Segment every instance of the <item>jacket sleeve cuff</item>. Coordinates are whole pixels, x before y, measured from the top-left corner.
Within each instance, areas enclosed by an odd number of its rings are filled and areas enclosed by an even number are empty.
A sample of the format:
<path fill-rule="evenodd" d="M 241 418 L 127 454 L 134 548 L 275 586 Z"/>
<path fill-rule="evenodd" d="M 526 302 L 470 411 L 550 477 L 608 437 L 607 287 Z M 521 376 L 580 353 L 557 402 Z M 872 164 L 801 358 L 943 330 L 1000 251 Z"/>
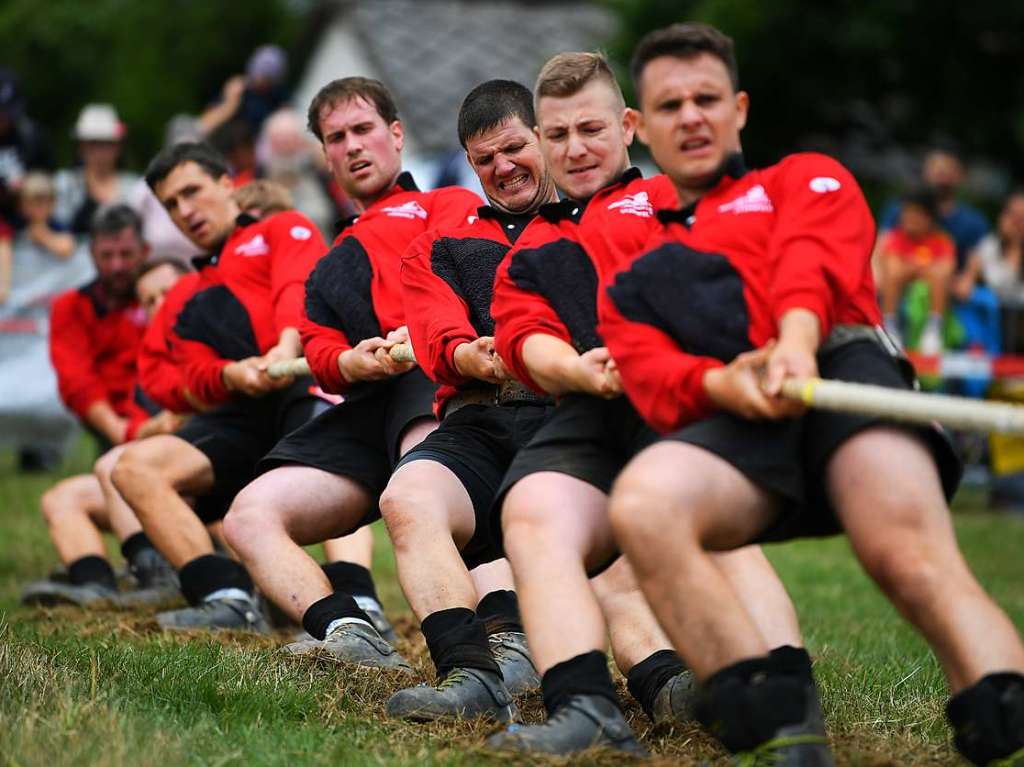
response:
<path fill-rule="evenodd" d="M 832 324 L 831 315 L 827 302 L 817 293 L 810 291 L 802 291 L 787 294 L 777 301 L 774 308 L 774 319 L 777 327 L 786 313 L 794 309 L 804 309 L 813 313 L 818 317 L 822 341 L 826 338 L 831 330 Z"/>

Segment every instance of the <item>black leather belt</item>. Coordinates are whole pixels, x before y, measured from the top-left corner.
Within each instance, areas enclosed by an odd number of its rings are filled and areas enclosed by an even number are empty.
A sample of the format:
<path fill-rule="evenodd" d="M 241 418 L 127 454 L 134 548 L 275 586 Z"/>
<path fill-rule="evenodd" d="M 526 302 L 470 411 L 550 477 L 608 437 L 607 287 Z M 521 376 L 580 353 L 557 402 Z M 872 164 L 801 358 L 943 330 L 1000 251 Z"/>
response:
<path fill-rule="evenodd" d="M 553 399 L 549 396 L 537 394 L 516 380 L 507 380 L 500 384 L 477 387 L 460 391 L 450 398 L 445 405 L 444 416 L 450 415 L 462 407 L 473 404 L 481 404 L 495 406 L 509 406 L 532 405 L 543 406 L 553 404 Z"/>

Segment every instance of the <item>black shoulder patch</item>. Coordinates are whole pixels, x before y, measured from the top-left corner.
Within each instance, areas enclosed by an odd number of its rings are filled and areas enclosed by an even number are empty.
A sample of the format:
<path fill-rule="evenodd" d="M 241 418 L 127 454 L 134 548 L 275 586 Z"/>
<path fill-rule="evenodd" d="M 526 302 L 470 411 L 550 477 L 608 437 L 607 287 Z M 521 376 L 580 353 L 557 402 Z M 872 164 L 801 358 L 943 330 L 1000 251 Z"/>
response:
<path fill-rule="evenodd" d="M 680 243 L 667 243 L 638 258 L 629 269 L 617 275 L 614 284 L 608 288 L 608 295 L 625 318 L 657 327 L 667 333 L 688 353 L 716 358 L 727 363 L 739 354 L 754 348 L 749 339 L 749 316 L 740 275 L 724 256 L 693 250 Z"/>
<path fill-rule="evenodd" d="M 374 309 L 371 289 L 373 274 L 371 262 L 363 245 L 354 236 L 347 236 L 321 259 L 307 279 L 305 305 L 307 317 L 315 323 L 342 331 L 353 346 L 364 339 L 381 335 L 381 328 Z"/>
<path fill-rule="evenodd" d="M 203 343 L 213 349 L 224 359 L 238 360 L 253 356 L 258 356 L 260 352 L 247 310 L 239 300 L 225 285 L 215 285 L 194 294 L 186 303 L 178 314 L 173 330 L 179 338 Z"/>
<path fill-rule="evenodd" d="M 597 331 L 596 296 L 598 281 L 592 262 L 578 243 L 567 239 L 561 239 L 534 249 L 522 250 L 515 253 L 509 266 L 509 276 L 520 289 L 542 295 L 552 307 L 568 330 L 575 348 L 580 353 L 604 345 Z"/>
<path fill-rule="evenodd" d="M 492 336 L 494 332 L 494 323 L 490 312 L 495 274 L 499 265 L 509 249 L 509 245 L 484 238 L 470 238 L 460 239 L 444 237 L 434 241 L 431 250 L 431 270 L 448 284 L 468 305 L 471 324 L 480 336 Z"/>

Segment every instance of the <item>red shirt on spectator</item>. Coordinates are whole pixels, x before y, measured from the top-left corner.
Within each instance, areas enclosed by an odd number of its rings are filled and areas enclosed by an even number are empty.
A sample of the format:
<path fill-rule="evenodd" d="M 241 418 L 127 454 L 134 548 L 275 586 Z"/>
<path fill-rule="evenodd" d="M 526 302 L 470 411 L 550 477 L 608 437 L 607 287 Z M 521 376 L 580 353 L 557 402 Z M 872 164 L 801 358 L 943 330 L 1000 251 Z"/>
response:
<path fill-rule="evenodd" d="M 948 261 L 954 259 L 956 253 L 954 241 L 946 233 L 936 230 L 921 238 L 913 238 L 903 229 L 897 227 L 884 233 L 880 247 L 883 255 L 892 255 L 906 261 L 910 261 L 920 265 L 941 261 Z"/>

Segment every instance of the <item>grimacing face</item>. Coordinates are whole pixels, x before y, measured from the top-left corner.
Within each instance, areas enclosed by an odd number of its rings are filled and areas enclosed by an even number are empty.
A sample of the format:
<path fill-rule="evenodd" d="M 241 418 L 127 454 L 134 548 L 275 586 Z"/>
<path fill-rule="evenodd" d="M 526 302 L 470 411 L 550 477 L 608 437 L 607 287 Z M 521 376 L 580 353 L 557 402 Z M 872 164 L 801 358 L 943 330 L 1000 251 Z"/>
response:
<path fill-rule="evenodd" d="M 562 97 L 544 96 L 537 103 L 538 137 L 547 166 L 556 186 L 571 199 L 584 200 L 615 181 L 629 166 L 628 147 L 633 141 L 637 113 L 623 107 L 616 88 L 598 77 L 572 96 Z"/>
<path fill-rule="evenodd" d="M 515 214 L 533 211 L 553 197 L 553 187 L 535 134 L 530 126 L 526 126 L 519 117 L 513 116 L 496 126 L 466 141 L 467 159 L 480 181 L 486 196 L 493 206 L 506 212 Z"/>
<path fill-rule="evenodd" d="M 387 124 L 378 112 L 373 102 L 360 96 L 325 107 L 320 112 L 320 131 L 323 138 L 323 151 L 331 172 L 348 196 L 365 209 L 388 190 L 401 170 L 401 152 L 405 141 L 401 123 L 397 121 Z"/>
<path fill-rule="evenodd" d="M 713 54 L 701 53 L 691 57 L 662 56 L 649 61 L 642 71 L 640 86 L 642 100 L 638 135 L 649 147 L 658 166 L 673 182 L 683 197 L 694 199 L 715 183 L 719 170 L 728 156 L 741 150 L 740 133 L 746 123 L 749 101 L 747 93 L 734 91 L 726 65 Z"/>
<path fill-rule="evenodd" d="M 228 236 L 234 227 L 239 210 L 232 196 L 233 186 L 230 178 L 226 174 L 217 180 L 194 161 L 186 161 L 173 168 L 167 176 L 156 184 L 155 193 L 178 228 L 198 247 L 205 251 L 211 250 Z"/>

